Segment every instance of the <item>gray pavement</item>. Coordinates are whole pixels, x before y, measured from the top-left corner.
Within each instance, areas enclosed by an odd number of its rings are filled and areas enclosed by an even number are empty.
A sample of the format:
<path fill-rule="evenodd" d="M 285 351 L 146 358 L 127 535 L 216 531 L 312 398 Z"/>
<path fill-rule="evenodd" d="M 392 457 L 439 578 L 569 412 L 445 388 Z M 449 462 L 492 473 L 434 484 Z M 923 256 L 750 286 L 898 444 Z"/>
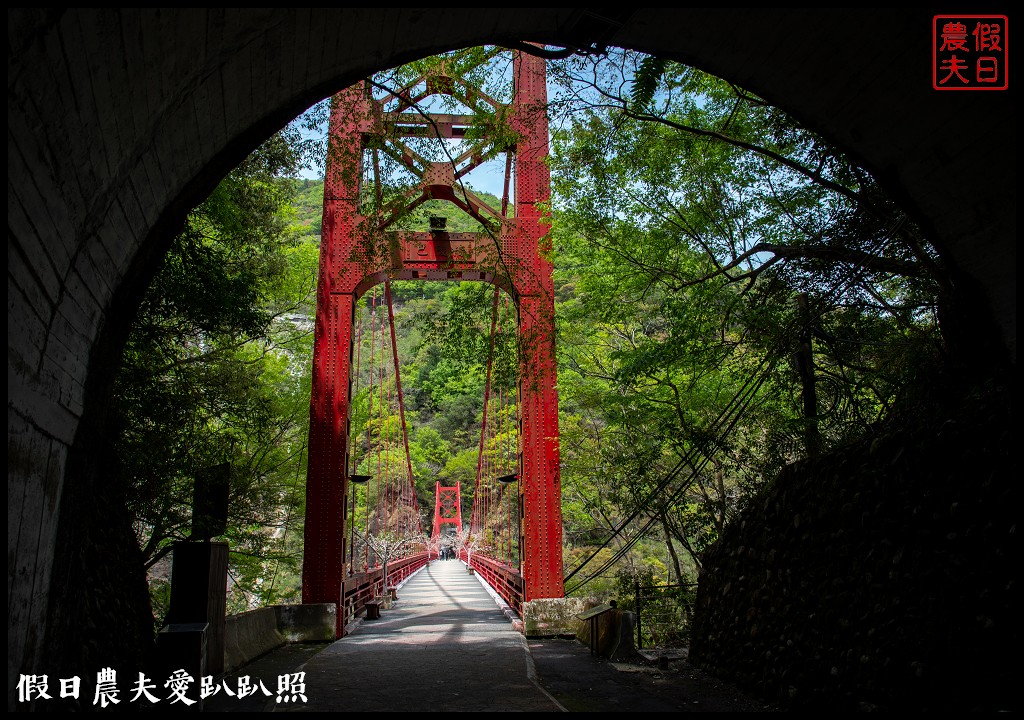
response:
<path fill-rule="evenodd" d="M 526 640 L 513 626 L 495 600 L 461 561 L 435 561 L 412 576 L 398 590 L 398 600 L 376 620 L 362 620 L 352 633 L 307 658 L 283 656 L 276 652 L 238 672 L 262 679 L 275 697 L 249 696 L 249 708 L 240 707 L 242 701 L 219 694 L 207 700 L 205 711 L 271 711 L 314 712 L 337 711 L 374 712 L 444 711 L 453 712 L 479 711 L 558 712 L 564 708 L 538 684 Z M 276 703 L 277 678 L 280 673 L 305 671 L 305 702 Z"/>
<path fill-rule="evenodd" d="M 360 620 L 349 635 L 331 644 L 284 646 L 220 680 L 233 689 L 239 677 L 248 676 L 253 686 L 262 680 L 266 689 L 242 699 L 221 692 L 205 700 L 205 712 L 480 712 L 771 712 L 771 706 L 700 672 L 683 660 L 673 660 L 668 669 L 636 657 L 633 662 L 611 662 L 591 655 L 588 647 L 572 639 L 526 639 L 511 623 L 501 604 L 460 561 L 435 561 L 408 579 L 398 590 L 398 600 L 376 620 Z M 305 672 L 305 702 L 277 702 L 278 676 Z"/>

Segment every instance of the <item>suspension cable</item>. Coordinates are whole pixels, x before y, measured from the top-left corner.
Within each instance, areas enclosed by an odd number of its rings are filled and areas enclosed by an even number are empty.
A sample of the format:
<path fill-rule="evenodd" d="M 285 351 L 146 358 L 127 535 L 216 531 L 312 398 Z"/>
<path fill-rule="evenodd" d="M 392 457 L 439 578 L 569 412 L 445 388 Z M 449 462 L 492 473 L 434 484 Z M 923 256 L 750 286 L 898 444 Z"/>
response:
<path fill-rule="evenodd" d="M 376 303 L 376 294 L 375 289 L 370 300 L 369 343 L 369 372 L 367 406 L 367 462 L 368 470 L 370 469 L 372 437 L 375 405 L 374 386 L 380 384 L 374 382 L 376 371 L 376 358 L 375 347 L 376 331 L 375 327 Z M 373 486 L 379 503 L 380 491 L 380 461 L 378 444 L 376 455 L 377 472 L 373 476 Z M 371 528 L 370 495 L 368 486 L 366 514 L 367 518 L 367 524 L 366 531 L 369 535 Z M 367 548 L 367 564 L 369 558 Z"/>
<path fill-rule="evenodd" d="M 719 444 L 733 427 L 745 409 L 746 403 L 753 395 L 773 368 L 778 358 L 776 354 L 769 364 L 769 356 L 763 358 L 755 374 L 747 379 L 742 388 L 732 397 L 727 405 L 719 414 L 712 425 L 713 432 L 735 414 L 724 431 L 713 437 L 714 444 Z M 567 582 L 588 564 L 615 538 L 653 502 L 657 495 L 664 491 L 688 465 L 694 467 L 692 463 L 697 450 L 691 448 L 663 478 L 630 515 L 616 527 L 608 538 L 587 558 L 567 575 L 563 581 Z M 606 562 L 597 574 L 593 575 L 566 592 L 574 591 L 597 576 L 609 567 L 611 563 Z M 673 493 L 673 497 L 689 486 L 688 482 L 683 484 Z M 695 477 L 696 471 L 690 474 L 690 480 Z M 622 556 L 617 553 L 615 561 Z M 702 453 L 706 458 L 709 454 Z"/>
<path fill-rule="evenodd" d="M 669 472 L 655 490 L 649 494 L 641 506 L 627 520 L 620 524 L 598 550 L 603 549 L 654 500 L 654 496 L 658 494 L 689 465 L 691 471 L 685 482 L 681 483 L 668 497 L 664 504 L 671 504 L 688 488 L 710 460 L 711 453 L 699 452 L 698 448 L 691 448 L 677 464 Z M 768 376 L 774 368 L 779 358 L 775 356 L 767 367 L 754 378 L 750 378 L 730 402 L 727 411 L 723 411 L 716 420 L 716 425 L 731 415 L 726 426 L 708 445 L 719 444 L 733 429 Z M 616 552 L 613 557 L 605 561 L 595 572 L 566 591 L 573 592 L 600 576 L 625 555 L 647 532 L 659 518 L 651 516 Z M 565 578 L 566 582 L 597 556 L 596 551 Z M 735 411 L 729 409 L 736 403 Z M 695 463 L 699 454 L 699 461 Z"/>
<path fill-rule="evenodd" d="M 484 459 L 491 380 L 497 312 L 500 290 L 495 285 L 491 317 L 490 339 L 486 375 L 482 421 L 474 494 L 474 506 L 471 524 L 471 532 L 479 532 L 479 515 L 483 514 L 483 524 L 486 528 L 486 502 L 481 502 L 481 480 L 484 464 Z"/>
<path fill-rule="evenodd" d="M 386 441 L 384 373 L 383 320 L 382 314 L 380 325 L 381 336 L 379 362 L 377 370 L 378 374 L 378 396 L 377 400 L 378 416 L 378 440 L 377 449 L 379 482 L 378 487 L 377 505 L 375 509 L 376 521 L 378 533 L 386 526 L 387 490 L 389 483 L 387 464 L 387 452 Z"/>
<path fill-rule="evenodd" d="M 390 418 L 392 413 L 392 379 L 388 377 L 386 385 L 386 393 L 382 403 L 382 420 L 385 431 L 384 451 L 385 467 L 385 475 L 387 479 L 385 513 L 384 517 L 385 529 L 392 529 L 394 520 L 394 477 L 392 457 L 392 443 Z M 382 316 L 381 329 L 381 352 L 382 372 L 385 368 L 385 359 L 387 341 Z"/>
<path fill-rule="evenodd" d="M 347 479 L 346 487 L 351 494 L 351 514 L 349 540 L 349 566 L 350 572 L 355 572 L 355 559 L 356 501 L 357 490 L 352 482 Z M 353 400 L 357 396 L 359 387 L 362 329 L 362 316 L 357 314 L 356 335 L 355 343 L 356 347 L 356 370 L 352 395 Z M 349 475 L 358 473 L 358 465 L 356 461 L 358 440 L 358 436 L 350 440 L 348 450 L 350 454 L 349 463 Z M 350 403 L 349 412 L 351 418 L 353 408 Z"/>
<path fill-rule="evenodd" d="M 407 426 L 404 411 L 404 401 L 400 377 L 399 363 L 391 288 L 389 279 L 385 279 L 384 287 L 388 310 L 391 342 L 397 398 L 401 422 L 401 426 L 405 455 L 408 485 L 415 496 L 415 487 L 411 459 Z M 399 494 L 401 500 L 406 494 L 404 490 Z M 402 521 L 407 522 L 408 518 Z"/>

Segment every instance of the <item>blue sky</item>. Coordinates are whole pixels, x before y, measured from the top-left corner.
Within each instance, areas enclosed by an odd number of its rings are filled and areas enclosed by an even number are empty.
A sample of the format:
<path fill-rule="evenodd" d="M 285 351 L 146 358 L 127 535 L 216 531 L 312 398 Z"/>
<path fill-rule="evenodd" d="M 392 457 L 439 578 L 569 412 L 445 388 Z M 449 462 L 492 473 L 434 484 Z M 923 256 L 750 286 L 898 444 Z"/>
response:
<path fill-rule="evenodd" d="M 466 184 L 475 191 L 489 193 L 499 198 L 502 196 L 503 189 L 505 161 L 503 155 L 484 164 L 464 177 Z M 305 168 L 300 171 L 300 177 L 307 179 L 322 179 L 322 173 L 315 169 Z"/>

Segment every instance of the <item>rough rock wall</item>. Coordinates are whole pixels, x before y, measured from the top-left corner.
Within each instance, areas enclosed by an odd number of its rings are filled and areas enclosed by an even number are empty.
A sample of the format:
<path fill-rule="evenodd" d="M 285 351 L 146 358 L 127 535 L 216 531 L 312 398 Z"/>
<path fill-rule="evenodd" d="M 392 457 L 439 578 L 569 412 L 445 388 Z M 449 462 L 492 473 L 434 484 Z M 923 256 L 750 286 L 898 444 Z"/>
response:
<path fill-rule="evenodd" d="M 941 423 L 918 422 L 916 428 L 861 443 L 838 453 L 792 466 L 727 531 L 706 558 L 700 582 L 690 656 L 695 665 L 793 709 L 895 710 L 1008 710 L 1018 708 L 1019 605 L 1017 520 L 1018 500 L 1011 393 L 1003 393 Z"/>

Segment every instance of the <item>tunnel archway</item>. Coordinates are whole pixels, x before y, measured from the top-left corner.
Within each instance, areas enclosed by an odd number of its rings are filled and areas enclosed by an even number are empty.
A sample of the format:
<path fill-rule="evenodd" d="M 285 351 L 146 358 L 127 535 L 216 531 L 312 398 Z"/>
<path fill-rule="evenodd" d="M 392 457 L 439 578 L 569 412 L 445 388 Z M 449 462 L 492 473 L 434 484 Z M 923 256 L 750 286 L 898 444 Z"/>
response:
<path fill-rule="evenodd" d="M 95 494 L 103 482 L 91 451 L 103 422 L 103 405 L 124 333 L 169 239 L 187 212 L 249 151 L 306 106 L 376 70 L 454 47 L 525 40 L 569 45 L 615 44 L 677 59 L 734 81 L 785 109 L 859 159 L 919 220 L 976 301 L 972 317 L 979 326 L 992 326 L 998 349 L 1015 362 L 1015 132 L 1011 93 L 936 93 L 930 82 L 931 14 L 921 10 L 815 10 L 643 9 L 610 16 L 604 11 L 568 8 L 472 10 L 382 9 L 9 10 L 8 472 L 9 538 L 8 588 L 9 689 L 19 673 L 43 666 L 56 628 L 64 626 L 74 568 L 106 560 L 82 555 L 83 525 L 101 517 Z M 870 28 L 871 48 L 865 48 L 865 28 Z M 117 571 L 102 581 L 117 584 Z"/>

